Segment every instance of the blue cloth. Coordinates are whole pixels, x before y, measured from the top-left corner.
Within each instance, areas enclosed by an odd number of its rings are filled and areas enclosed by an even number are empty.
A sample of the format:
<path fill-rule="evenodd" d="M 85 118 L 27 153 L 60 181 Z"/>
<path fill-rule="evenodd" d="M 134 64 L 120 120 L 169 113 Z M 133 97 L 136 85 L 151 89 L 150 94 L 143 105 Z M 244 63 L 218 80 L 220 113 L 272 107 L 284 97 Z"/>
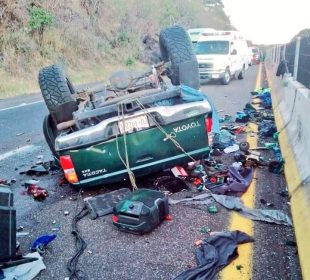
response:
<path fill-rule="evenodd" d="M 181 96 L 183 100 L 183 101 L 187 102 L 200 101 L 207 100 L 209 103 L 211 107 L 212 111 L 212 130 L 210 130 L 214 133 L 218 133 L 220 132 L 220 128 L 219 119 L 216 108 L 210 98 L 205 94 L 200 91 L 190 87 L 183 85 L 180 86 L 181 90 Z"/>

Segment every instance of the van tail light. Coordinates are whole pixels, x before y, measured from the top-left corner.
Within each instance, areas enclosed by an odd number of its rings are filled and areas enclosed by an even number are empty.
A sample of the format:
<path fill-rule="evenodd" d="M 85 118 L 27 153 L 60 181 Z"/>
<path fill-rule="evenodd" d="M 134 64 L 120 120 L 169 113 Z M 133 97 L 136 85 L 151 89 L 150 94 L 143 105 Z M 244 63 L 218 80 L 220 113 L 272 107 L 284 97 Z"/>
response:
<path fill-rule="evenodd" d="M 212 116 L 210 115 L 205 119 L 205 124 L 207 134 L 208 133 L 210 133 L 212 129 Z"/>
<path fill-rule="evenodd" d="M 60 156 L 60 163 L 65 175 L 66 180 L 70 183 L 75 183 L 79 182 L 77 175 L 75 171 L 73 163 L 71 158 L 70 155 L 66 155 L 64 156 Z"/>

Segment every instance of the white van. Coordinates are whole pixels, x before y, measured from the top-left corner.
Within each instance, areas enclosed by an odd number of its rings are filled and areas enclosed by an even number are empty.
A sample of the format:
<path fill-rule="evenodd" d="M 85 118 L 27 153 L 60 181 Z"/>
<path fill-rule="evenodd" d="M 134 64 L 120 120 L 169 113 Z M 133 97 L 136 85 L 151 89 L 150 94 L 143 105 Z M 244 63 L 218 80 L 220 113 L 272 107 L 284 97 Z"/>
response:
<path fill-rule="evenodd" d="M 230 80 L 234 76 L 239 79 L 243 79 L 246 71 L 248 68 L 247 58 L 248 46 L 246 40 L 236 31 L 215 31 L 211 32 L 202 32 L 195 46 L 195 50 L 199 66 L 200 78 L 205 80 L 218 79 L 225 85 L 229 84 Z"/>

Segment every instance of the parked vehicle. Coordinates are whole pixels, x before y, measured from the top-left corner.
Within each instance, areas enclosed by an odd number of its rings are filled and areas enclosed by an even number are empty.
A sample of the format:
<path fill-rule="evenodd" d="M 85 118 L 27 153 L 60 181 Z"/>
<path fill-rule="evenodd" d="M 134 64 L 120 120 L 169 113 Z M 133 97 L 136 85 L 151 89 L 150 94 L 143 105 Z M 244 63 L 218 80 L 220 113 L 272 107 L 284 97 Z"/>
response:
<path fill-rule="evenodd" d="M 220 80 L 223 85 L 226 85 L 230 83 L 231 77 L 235 76 L 239 79 L 243 79 L 248 66 L 247 59 L 247 42 L 237 31 L 216 31 L 214 32 L 203 32 L 200 37 L 195 47 L 197 58 L 199 65 L 200 78 L 203 80 L 208 80 L 215 79 Z"/>
<path fill-rule="evenodd" d="M 184 97 L 184 89 L 179 84 L 186 85 L 193 90 L 199 88 L 199 77 L 198 64 L 188 35 L 184 29 L 178 26 L 171 26 L 160 33 L 160 48 L 163 62 L 153 66 L 144 73 L 118 72 L 112 75 L 107 84 L 94 88 L 87 89 L 77 92 L 64 72 L 59 66 L 53 65 L 42 69 L 39 74 L 39 82 L 42 94 L 50 113 L 44 120 L 43 129 L 46 140 L 55 157 L 60 163 L 66 178 L 72 185 L 85 187 L 115 182 L 129 177 L 145 175 L 188 162 L 201 157 L 209 153 L 207 128 L 211 128 L 211 108 L 209 102 L 203 98 L 199 101 L 191 101 Z M 165 70 L 173 85 L 165 82 L 161 75 Z"/>
<path fill-rule="evenodd" d="M 252 53 L 252 64 L 259 64 L 260 62 L 260 51 L 258 47 L 251 47 Z"/>

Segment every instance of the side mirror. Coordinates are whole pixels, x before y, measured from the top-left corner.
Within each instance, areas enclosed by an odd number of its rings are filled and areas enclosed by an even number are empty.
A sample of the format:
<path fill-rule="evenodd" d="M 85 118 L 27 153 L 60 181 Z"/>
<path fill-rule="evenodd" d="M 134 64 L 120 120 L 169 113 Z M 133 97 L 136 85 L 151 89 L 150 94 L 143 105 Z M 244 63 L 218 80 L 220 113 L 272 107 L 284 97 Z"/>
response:
<path fill-rule="evenodd" d="M 231 51 L 231 55 L 237 55 L 237 51 L 238 50 L 234 49 Z"/>

